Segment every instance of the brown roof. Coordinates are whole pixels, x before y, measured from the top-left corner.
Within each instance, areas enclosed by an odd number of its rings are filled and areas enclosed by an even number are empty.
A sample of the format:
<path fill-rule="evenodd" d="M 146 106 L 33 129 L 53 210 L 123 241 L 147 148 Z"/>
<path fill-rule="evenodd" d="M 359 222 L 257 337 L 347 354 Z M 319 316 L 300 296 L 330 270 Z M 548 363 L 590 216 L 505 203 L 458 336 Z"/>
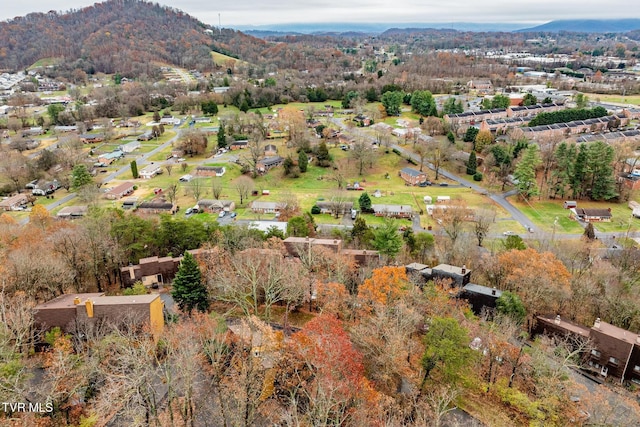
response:
<path fill-rule="evenodd" d="M 143 304 L 147 305 L 154 301 L 155 299 L 159 298 L 159 294 L 147 294 L 145 295 L 121 296 L 104 296 L 92 299 L 95 306 L 102 305 L 122 305 Z"/>
<path fill-rule="evenodd" d="M 576 213 L 580 216 L 601 217 L 611 217 L 612 215 L 610 209 L 594 208 L 574 208 L 576 209 Z"/>
<path fill-rule="evenodd" d="M 74 301 L 76 297 L 80 299 L 81 303 L 83 303 L 88 299 L 95 299 L 104 296 L 103 292 L 99 293 L 91 293 L 69 294 L 60 295 L 52 300 L 46 302 L 38 305 L 34 308 L 37 310 L 48 309 L 55 309 L 73 307 L 75 306 Z"/>
<path fill-rule="evenodd" d="M 107 192 L 107 194 L 113 194 L 118 195 L 124 192 L 126 192 L 133 189 L 134 184 L 130 182 L 125 182 L 118 185 Z"/>
<path fill-rule="evenodd" d="M 560 319 L 560 321 L 557 325 L 557 327 L 565 330 L 585 337 L 589 337 L 590 333 L 589 328 L 584 326 L 573 323 L 567 320 Z M 555 324 L 556 316 L 548 315 L 542 315 L 538 316 L 538 320 L 542 321 L 546 323 Z"/>
<path fill-rule="evenodd" d="M 638 334 L 634 333 L 610 324 L 605 322 L 601 321 L 599 327 L 592 327 L 591 330 L 599 332 L 603 334 L 631 344 L 635 343 L 638 336 Z"/>

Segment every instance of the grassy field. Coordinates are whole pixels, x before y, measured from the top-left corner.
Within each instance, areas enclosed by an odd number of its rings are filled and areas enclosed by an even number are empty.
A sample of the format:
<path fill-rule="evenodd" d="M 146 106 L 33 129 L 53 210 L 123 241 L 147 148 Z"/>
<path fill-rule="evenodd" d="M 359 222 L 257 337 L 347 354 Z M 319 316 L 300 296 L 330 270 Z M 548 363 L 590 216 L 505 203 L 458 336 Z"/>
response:
<path fill-rule="evenodd" d="M 537 227 L 548 232 L 552 232 L 554 227 L 554 223 L 557 217 L 556 233 L 569 233 L 571 234 L 582 233 L 584 229 L 577 221 L 573 220 L 569 217 L 570 211 L 563 208 L 563 201 L 559 200 L 553 201 L 535 201 L 528 204 L 512 199 L 511 203 L 531 219 L 533 224 Z M 611 209 L 613 216 L 612 222 L 608 223 L 598 223 L 594 224 L 597 230 L 603 232 L 624 232 L 631 226 L 631 231 L 640 229 L 640 219 L 632 218 L 631 211 L 625 204 L 621 204 L 602 202 L 595 202 L 579 201 L 578 206 L 584 208 L 590 208 Z"/>
<path fill-rule="evenodd" d="M 591 101 L 607 102 L 613 102 L 623 104 L 640 105 L 640 95 L 626 96 L 619 95 L 601 94 L 592 93 L 586 94 Z"/>

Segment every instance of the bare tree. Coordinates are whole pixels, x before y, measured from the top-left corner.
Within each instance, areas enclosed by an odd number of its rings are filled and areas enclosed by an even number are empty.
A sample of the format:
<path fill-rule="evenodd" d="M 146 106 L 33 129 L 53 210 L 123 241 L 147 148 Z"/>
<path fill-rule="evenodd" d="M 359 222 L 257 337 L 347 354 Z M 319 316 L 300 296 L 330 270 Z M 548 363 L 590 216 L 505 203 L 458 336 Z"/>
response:
<path fill-rule="evenodd" d="M 166 163 L 164 166 L 164 167 L 167 172 L 168 176 L 171 176 L 172 171 L 174 164 L 172 163 Z"/>
<path fill-rule="evenodd" d="M 170 184 L 164 192 L 165 195 L 168 201 L 173 204 L 176 201 L 178 189 L 178 185 L 175 183 L 171 184 L 171 186 Z"/>
<path fill-rule="evenodd" d="M 259 138 L 254 138 L 249 141 L 248 146 L 249 157 L 244 159 L 249 163 L 251 170 L 252 176 L 255 178 L 258 174 L 257 166 L 260 159 L 264 154 L 264 141 Z"/>
<path fill-rule="evenodd" d="M 361 176 L 363 175 L 364 169 L 368 164 L 372 164 L 375 154 L 370 143 L 366 142 L 364 139 L 360 139 L 352 145 L 352 148 L 349 152 L 351 160 L 352 159 L 356 162 L 356 166 L 358 170 L 358 174 Z"/>
<path fill-rule="evenodd" d="M 241 206 L 249 196 L 254 187 L 254 181 L 250 178 L 246 176 L 241 176 L 234 181 L 234 187 L 236 190 L 240 199 L 240 204 Z"/>
<path fill-rule="evenodd" d="M 332 192 L 328 205 L 332 215 L 336 218 L 338 218 L 346 212 L 346 208 L 348 204 L 349 200 L 346 190 L 338 190 Z"/>
<path fill-rule="evenodd" d="M 478 246 L 482 246 L 483 241 L 487 235 L 491 226 L 495 221 L 496 212 L 492 209 L 478 209 L 475 214 L 474 225 L 474 233 L 478 242 Z"/>
<path fill-rule="evenodd" d="M 215 200 L 219 200 L 222 194 L 223 189 L 221 181 L 215 178 L 212 178 L 211 183 L 211 187 L 212 195 Z"/>
<path fill-rule="evenodd" d="M 189 187 L 189 191 L 194 198 L 196 202 L 197 202 L 206 191 L 206 189 L 202 179 L 198 178 L 196 178 L 191 180 Z"/>

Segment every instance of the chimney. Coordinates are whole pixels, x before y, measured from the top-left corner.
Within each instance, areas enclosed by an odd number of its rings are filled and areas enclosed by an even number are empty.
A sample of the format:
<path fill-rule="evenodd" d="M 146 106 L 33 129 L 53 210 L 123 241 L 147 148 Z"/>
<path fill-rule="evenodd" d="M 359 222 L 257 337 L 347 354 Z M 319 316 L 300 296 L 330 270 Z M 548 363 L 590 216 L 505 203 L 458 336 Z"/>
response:
<path fill-rule="evenodd" d="M 466 265 L 463 265 L 461 269 L 461 274 L 464 275 L 466 274 Z"/>
<path fill-rule="evenodd" d="M 85 304 L 87 315 L 89 318 L 93 318 L 94 316 L 94 308 L 93 303 L 91 300 L 87 299 L 85 302 Z"/>
<path fill-rule="evenodd" d="M 561 323 L 561 319 L 560 315 L 557 315 L 554 321 L 555 324 L 558 325 Z"/>
<path fill-rule="evenodd" d="M 497 289 L 494 287 L 492 290 L 492 295 L 494 295 L 495 297 Z"/>
<path fill-rule="evenodd" d="M 74 305 L 79 305 L 81 301 L 79 297 L 75 297 L 73 301 Z"/>
<path fill-rule="evenodd" d="M 599 317 L 595 320 L 594 324 L 594 328 L 599 329 L 600 329 L 601 320 Z"/>

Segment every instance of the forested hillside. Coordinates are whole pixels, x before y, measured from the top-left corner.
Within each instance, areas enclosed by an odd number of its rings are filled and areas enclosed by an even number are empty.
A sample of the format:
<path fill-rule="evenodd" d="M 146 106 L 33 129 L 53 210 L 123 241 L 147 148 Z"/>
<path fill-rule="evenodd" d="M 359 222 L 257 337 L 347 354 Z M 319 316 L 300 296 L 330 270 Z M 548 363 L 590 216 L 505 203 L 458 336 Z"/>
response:
<path fill-rule="evenodd" d="M 120 73 L 124 75 L 150 74 L 150 63 L 155 61 L 204 70 L 212 68 L 211 50 L 227 53 L 230 41 L 240 34 L 234 31 L 226 30 L 207 34 L 205 25 L 181 11 L 137 0 L 113 0 L 61 14 L 52 11 L 48 13 L 34 13 L 0 24 L 0 69 L 17 70 L 29 66 L 40 59 L 54 57 L 63 59 L 66 67 L 82 69 L 86 72 Z M 262 44 L 259 40 L 241 34 L 243 44 Z"/>

